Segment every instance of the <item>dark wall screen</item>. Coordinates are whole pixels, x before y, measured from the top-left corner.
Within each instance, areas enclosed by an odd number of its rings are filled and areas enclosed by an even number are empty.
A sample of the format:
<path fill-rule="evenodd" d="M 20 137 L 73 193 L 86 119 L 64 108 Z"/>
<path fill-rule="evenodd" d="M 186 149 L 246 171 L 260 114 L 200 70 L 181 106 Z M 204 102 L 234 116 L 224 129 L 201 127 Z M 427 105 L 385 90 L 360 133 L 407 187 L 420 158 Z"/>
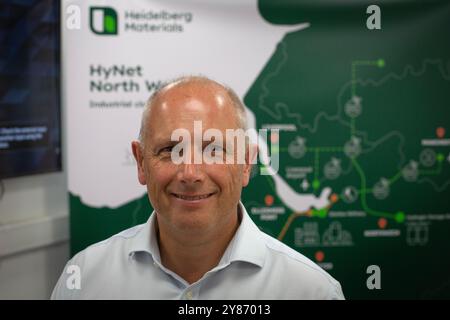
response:
<path fill-rule="evenodd" d="M 60 103 L 60 2 L 49 0 L 24 1 L 2 0 L 0 4 L 0 178 L 6 178 L 61 170 Z"/>

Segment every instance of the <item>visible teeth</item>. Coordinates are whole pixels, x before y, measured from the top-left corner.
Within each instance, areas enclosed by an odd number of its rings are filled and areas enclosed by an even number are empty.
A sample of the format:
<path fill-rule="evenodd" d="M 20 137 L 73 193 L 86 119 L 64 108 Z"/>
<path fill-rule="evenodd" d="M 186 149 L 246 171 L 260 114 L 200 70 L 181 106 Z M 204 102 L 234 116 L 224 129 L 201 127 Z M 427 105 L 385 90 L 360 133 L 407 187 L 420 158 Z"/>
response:
<path fill-rule="evenodd" d="M 209 194 L 197 196 L 186 196 L 182 195 L 174 194 L 176 197 L 181 199 L 186 200 L 192 201 L 197 200 L 208 198 L 211 195 Z"/>

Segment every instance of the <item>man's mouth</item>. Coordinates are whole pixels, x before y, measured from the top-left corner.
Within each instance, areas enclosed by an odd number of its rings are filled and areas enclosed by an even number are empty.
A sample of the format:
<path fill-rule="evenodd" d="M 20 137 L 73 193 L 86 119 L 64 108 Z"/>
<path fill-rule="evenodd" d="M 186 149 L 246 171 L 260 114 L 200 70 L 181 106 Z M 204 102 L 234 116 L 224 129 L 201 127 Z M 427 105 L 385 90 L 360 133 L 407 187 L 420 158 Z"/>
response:
<path fill-rule="evenodd" d="M 189 201 L 193 201 L 205 199 L 210 197 L 216 193 L 214 192 L 212 193 L 203 194 L 193 195 L 187 195 L 174 193 L 170 193 L 175 197 L 184 200 Z"/>

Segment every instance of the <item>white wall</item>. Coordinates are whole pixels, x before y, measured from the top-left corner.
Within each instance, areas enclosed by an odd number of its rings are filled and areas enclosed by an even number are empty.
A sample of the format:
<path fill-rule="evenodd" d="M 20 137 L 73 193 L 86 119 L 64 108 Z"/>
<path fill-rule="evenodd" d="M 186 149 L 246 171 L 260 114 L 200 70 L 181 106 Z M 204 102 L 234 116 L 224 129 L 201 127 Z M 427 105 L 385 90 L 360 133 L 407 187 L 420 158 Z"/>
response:
<path fill-rule="evenodd" d="M 66 178 L 64 173 L 51 173 L 3 180 L 4 193 L 0 200 L 0 299 L 48 299 L 55 284 L 69 256 L 68 198 Z"/>

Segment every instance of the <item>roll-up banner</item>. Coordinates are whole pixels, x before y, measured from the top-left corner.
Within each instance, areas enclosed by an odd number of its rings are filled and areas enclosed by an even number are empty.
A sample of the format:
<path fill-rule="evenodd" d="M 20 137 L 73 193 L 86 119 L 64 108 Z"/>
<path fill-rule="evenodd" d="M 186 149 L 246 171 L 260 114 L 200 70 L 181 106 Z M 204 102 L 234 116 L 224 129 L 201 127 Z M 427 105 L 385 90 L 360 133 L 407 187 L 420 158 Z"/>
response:
<path fill-rule="evenodd" d="M 204 75 L 230 86 L 244 100 L 251 128 L 260 129 L 277 129 L 267 142 L 279 144 L 269 152 L 279 156 L 279 167 L 274 174 L 262 174 L 265 164 L 257 163 L 261 170 L 254 170 L 249 186 L 243 190 L 242 201 L 251 217 L 262 230 L 304 254 L 341 282 L 346 298 L 429 298 L 450 297 L 450 48 L 450 4 L 446 1 L 379 1 L 285 0 L 161 1 L 153 0 L 113 1 L 64 1 L 61 7 L 63 52 L 62 59 L 65 147 L 69 189 L 72 254 L 127 228 L 145 222 L 152 211 L 145 189 L 137 180 L 136 165 L 131 150 L 131 141 L 138 138 L 141 115 L 147 99 L 164 82 L 182 75 Z"/>

